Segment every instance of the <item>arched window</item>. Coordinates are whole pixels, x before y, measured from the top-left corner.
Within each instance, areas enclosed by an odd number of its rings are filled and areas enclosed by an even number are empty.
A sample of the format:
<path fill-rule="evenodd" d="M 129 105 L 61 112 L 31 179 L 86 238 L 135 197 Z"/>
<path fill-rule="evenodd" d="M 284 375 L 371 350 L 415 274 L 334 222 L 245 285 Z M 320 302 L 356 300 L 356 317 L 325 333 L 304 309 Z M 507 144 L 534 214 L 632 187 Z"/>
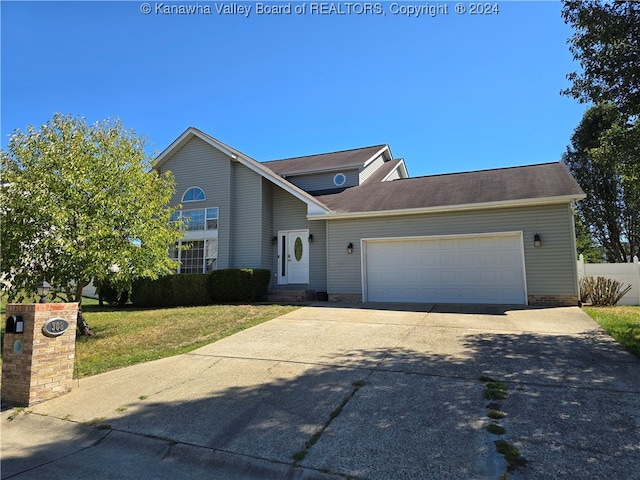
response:
<path fill-rule="evenodd" d="M 190 202 L 197 201 L 206 200 L 206 196 L 203 190 L 199 187 L 191 187 L 183 194 L 182 198 L 182 202 Z"/>

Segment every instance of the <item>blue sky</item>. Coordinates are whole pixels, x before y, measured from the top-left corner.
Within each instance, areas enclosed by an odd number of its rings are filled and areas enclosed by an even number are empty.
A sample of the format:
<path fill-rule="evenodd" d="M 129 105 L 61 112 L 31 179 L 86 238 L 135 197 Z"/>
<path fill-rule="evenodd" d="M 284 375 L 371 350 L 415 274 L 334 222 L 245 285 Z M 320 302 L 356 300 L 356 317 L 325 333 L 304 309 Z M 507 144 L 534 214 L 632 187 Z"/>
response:
<path fill-rule="evenodd" d="M 81 116 L 91 122 L 109 117 L 119 117 L 127 127 L 149 138 L 150 150 L 162 151 L 189 126 L 194 126 L 260 161 L 388 143 L 394 156 L 405 158 L 411 176 L 559 161 L 586 107 L 558 93 L 569 85 L 565 75 L 577 68 L 565 43 L 572 30 L 562 22 L 560 1 L 523 2 L 514 0 L 497 2 L 499 14 L 471 15 L 468 1 L 465 14 L 455 13 L 456 2 L 379 2 L 380 15 L 359 14 L 309 13 L 312 1 L 262 3 L 292 5 L 292 14 L 257 15 L 257 2 L 234 2 L 253 9 L 249 16 L 217 13 L 216 6 L 235 3 L 222 1 L 150 2 L 151 14 L 141 13 L 143 1 L 90 2 L 1 2 L 1 128 L 3 149 L 12 130 L 45 123 L 56 111 Z M 427 5 L 439 7 L 438 15 L 407 16 L 396 12 L 401 7 Z M 157 7 L 179 5 L 195 5 L 202 13 L 193 15 L 164 15 Z M 304 3 L 307 14 L 294 13 Z"/>

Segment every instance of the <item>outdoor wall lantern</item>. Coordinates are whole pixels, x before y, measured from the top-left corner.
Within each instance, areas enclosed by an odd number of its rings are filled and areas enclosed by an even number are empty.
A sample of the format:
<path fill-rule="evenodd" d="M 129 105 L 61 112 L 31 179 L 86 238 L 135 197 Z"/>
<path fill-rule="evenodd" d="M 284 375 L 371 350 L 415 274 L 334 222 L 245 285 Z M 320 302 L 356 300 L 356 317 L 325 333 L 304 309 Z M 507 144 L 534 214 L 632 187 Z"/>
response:
<path fill-rule="evenodd" d="M 36 285 L 37 291 L 37 293 L 40 298 L 39 304 L 40 303 L 46 303 L 46 298 L 48 294 L 51 287 L 51 285 L 44 279 Z"/>
<path fill-rule="evenodd" d="M 353 252 L 353 245 L 350 241 L 347 246 L 347 252 L 348 254 L 352 254 Z"/>
<path fill-rule="evenodd" d="M 277 244 L 278 238 L 277 236 L 273 236 L 272 239 L 272 244 Z"/>
<path fill-rule="evenodd" d="M 313 241 L 313 234 L 309 234 L 308 239 L 309 243 L 312 243 Z"/>
<path fill-rule="evenodd" d="M 536 248 L 540 248 L 542 244 L 541 241 L 540 235 L 536 233 L 534 236 L 534 247 Z"/>

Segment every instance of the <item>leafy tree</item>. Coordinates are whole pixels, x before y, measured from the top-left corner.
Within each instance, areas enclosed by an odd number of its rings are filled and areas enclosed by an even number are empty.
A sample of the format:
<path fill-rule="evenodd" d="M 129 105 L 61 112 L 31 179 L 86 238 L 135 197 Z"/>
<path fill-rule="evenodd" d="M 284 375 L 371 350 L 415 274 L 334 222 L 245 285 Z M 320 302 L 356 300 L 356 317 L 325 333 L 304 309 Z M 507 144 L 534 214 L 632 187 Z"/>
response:
<path fill-rule="evenodd" d="M 83 118 L 57 114 L 49 122 L 37 129 L 30 125 L 25 132 L 17 130 L 11 136 L 7 151 L 2 151 L 2 187 L 0 191 L 1 239 L 3 289 L 7 291 L 12 302 L 24 292 L 31 293 L 39 280 L 46 278 L 65 301 L 82 301 L 82 290 L 91 280 L 106 281 L 124 290 L 135 278 L 147 277 L 152 278 L 173 271 L 176 263 L 168 257 L 168 247 L 180 237 L 179 226 L 168 221 L 173 210 L 167 206 L 175 187 L 172 176 L 150 173 L 150 160 L 144 152 L 145 141 L 123 126 L 120 120 L 106 120 L 88 126 Z M 92 333 L 83 319 L 80 309 L 78 326 L 81 333 Z"/>
<path fill-rule="evenodd" d="M 640 3 L 636 0 L 564 0 L 562 14 L 565 22 L 573 27 L 574 33 L 568 42 L 571 53 L 580 64 L 583 71 L 570 73 L 567 77 L 574 84 L 562 93 L 573 97 L 583 103 L 614 103 L 621 113 L 629 118 L 640 116 Z"/>
<path fill-rule="evenodd" d="M 634 150 L 627 143 L 630 131 L 625 118 L 612 104 L 599 104 L 587 110 L 581 122 L 575 131 L 563 159 L 587 195 L 586 199 L 578 203 L 577 209 L 583 222 L 590 227 L 591 232 L 603 249 L 608 262 L 626 262 L 635 255 L 640 254 L 640 183 L 633 175 L 629 175 L 624 163 L 635 155 Z M 621 142 L 619 136 L 626 140 Z"/>
<path fill-rule="evenodd" d="M 625 261 L 639 252 L 640 223 L 638 218 L 640 190 L 640 2 L 633 0 L 563 0 L 562 18 L 575 29 L 573 36 L 568 40 L 570 51 L 581 66 L 581 71 L 570 73 L 567 77 L 573 85 L 562 93 L 583 102 L 597 105 L 587 111 L 572 138 L 572 144 L 565 155 L 565 160 L 589 197 L 577 206 L 581 217 L 602 246 L 609 261 Z"/>
<path fill-rule="evenodd" d="M 585 263 L 599 263 L 603 261 L 603 258 L 601 249 L 597 244 L 588 226 L 583 221 L 577 210 L 574 214 L 574 220 L 576 235 L 576 249 L 578 255 L 583 255 Z"/>

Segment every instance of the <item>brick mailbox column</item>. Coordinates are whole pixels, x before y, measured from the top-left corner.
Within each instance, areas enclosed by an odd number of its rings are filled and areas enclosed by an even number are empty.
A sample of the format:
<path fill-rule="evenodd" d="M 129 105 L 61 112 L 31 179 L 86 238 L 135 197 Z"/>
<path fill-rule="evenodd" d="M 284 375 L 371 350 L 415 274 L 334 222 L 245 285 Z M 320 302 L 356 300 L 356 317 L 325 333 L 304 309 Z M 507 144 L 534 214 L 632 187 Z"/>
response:
<path fill-rule="evenodd" d="M 29 406 L 65 394 L 71 390 L 74 368 L 76 327 L 78 303 L 48 303 L 46 304 L 8 304 L 6 310 L 6 319 L 2 360 L 2 388 L 1 395 L 2 401 L 12 405 Z M 67 323 L 69 328 L 64 329 Z"/>

